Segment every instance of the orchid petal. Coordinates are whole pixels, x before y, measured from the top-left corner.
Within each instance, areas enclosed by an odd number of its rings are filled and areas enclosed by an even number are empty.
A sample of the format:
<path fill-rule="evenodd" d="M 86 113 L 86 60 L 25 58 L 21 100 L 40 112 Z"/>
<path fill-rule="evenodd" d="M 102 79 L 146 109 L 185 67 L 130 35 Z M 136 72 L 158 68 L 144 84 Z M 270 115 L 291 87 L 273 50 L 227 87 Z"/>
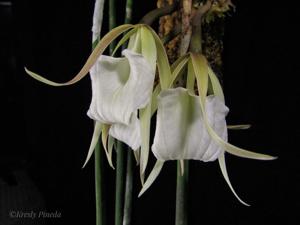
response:
<path fill-rule="evenodd" d="M 184 69 L 186 65 L 189 60 L 190 59 L 186 56 L 182 56 L 182 57 L 178 59 L 175 63 L 176 63 L 176 66 L 173 67 L 173 65 L 172 66 L 173 68 L 172 73 L 171 81 L 168 87 L 169 88 L 171 88 L 177 79 L 183 74 L 185 70 Z"/>
<path fill-rule="evenodd" d="M 137 167 L 140 163 L 140 148 L 138 149 L 137 150 L 132 153 L 134 153 L 134 157 L 136 161 L 136 163 Z"/>
<path fill-rule="evenodd" d="M 150 100 L 148 104 L 145 108 L 139 110 L 139 114 L 141 123 L 140 122 L 141 130 L 141 140 L 140 163 L 140 175 L 141 181 L 143 184 L 144 180 L 144 174 L 148 163 L 149 153 L 150 137 L 151 115 L 151 105 L 152 89 L 153 87 L 151 85 L 151 91 Z M 155 71 L 156 67 L 157 53 L 155 41 L 151 32 L 144 26 L 143 25 L 140 29 L 141 37 L 141 53 L 150 65 L 153 71 Z"/>
<path fill-rule="evenodd" d="M 219 80 L 211 68 L 208 65 L 207 69 L 208 67 L 208 73 L 212 86 L 212 88 L 214 95 L 218 96 L 222 101 L 225 101 L 225 99 L 221 84 L 220 84 Z"/>
<path fill-rule="evenodd" d="M 84 164 L 82 168 L 84 168 L 92 155 L 92 154 L 94 151 L 95 147 L 97 144 L 99 140 L 100 135 L 102 130 L 102 125 L 101 123 L 96 121 L 94 126 L 94 130 L 91 143 L 89 148 L 87 157 Z"/>
<path fill-rule="evenodd" d="M 183 176 L 184 174 L 184 170 L 185 164 L 184 160 L 179 160 L 180 166 L 181 175 Z"/>
<path fill-rule="evenodd" d="M 203 116 L 203 121 L 207 131 L 210 137 L 223 149 L 229 153 L 237 156 L 246 158 L 262 160 L 273 160 L 277 158 L 275 157 L 264 154 L 252 152 L 235 146 L 223 140 L 221 136 L 214 131 L 213 127 L 210 125 L 208 117 L 205 112 L 206 105 L 205 107 L 206 101 L 205 101 L 207 90 L 207 85 L 203 84 L 207 83 L 207 78 L 203 76 L 208 74 L 204 73 L 201 73 L 200 67 L 206 67 L 207 72 L 209 73 L 209 67 L 206 63 L 201 66 L 201 59 L 203 59 L 203 56 L 198 54 L 191 54 L 191 56 L 194 72 L 197 80 L 199 96 L 198 99 L 200 106 L 201 113 Z M 221 86 L 217 87 L 218 80 L 216 76 L 210 76 L 210 78 L 215 77 L 215 81 L 211 80 L 213 86 L 215 82 L 216 88 L 214 92 L 218 93 L 218 99 L 219 97 L 223 103 L 225 99 L 222 99 L 222 91 Z M 204 69 L 206 68 L 201 68 Z"/>
<path fill-rule="evenodd" d="M 141 35 L 141 53 L 143 56 L 148 62 L 152 67 L 153 71 L 155 71 L 156 67 L 157 53 L 155 39 L 154 39 L 152 34 L 147 27 L 143 26 L 142 25 L 140 29 Z"/>
<path fill-rule="evenodd" d="M 248 129 L 252 126 L 249 124 L 242 124 L 238 125 L 227 125 L 227 128 L 233 130 L 243 130 Z"/>
<path fill-rule="evenodd" d="M 76 83 L 87 75 L 89 71 L 93 66 L 99 57 L 105 50 L 113 40 L 126 31 L 135 27 L 135 25 L 126 24 L 115 28 L 112 30 L 101 39 L 87 60 L 85 64 L 77 75 L 72 79 L 64 83 L 59 83 L 51 81 L 38 74 L 33 72 L 29 70 L 25 67 L 25 70 L 27 74 L 31 76 L 35 79 L 39 81 L 47 84 L 53 86 L 64 86 L 74 84 Z"/>
<path fill-rule="evenodd" d="M 112 162 L 112 158 L 110 153 L 109 152 L 107 145 L 108 145 L 107 143 L 109 135 L 110 128 L 111 126 L 107 124 L 103 124 L 102 131 L 102 142 L 105 152 L 109 165 L 114 169 L 115 169 Z"/>
<path fill-rule="evenodd" d="M 161 91 L 160 83 L 159 85 L 158 83 L 154 90 L 152 94 L 151 110 L 151 116 L 153 116 L 157 109 L 157 97 Z"/>
<path fill-rule="evenodd" d="M 141 29 L 136 29 L 136 31 L 130 38 L 128 42 L 128 44 L 127 49 L 131 50 L 135 52 L 140 53 L 141 49 Z"/>
<path fill-rule="evenodd" d="M 169 160 L 192 159 L 206 161 L 214 161 L 223 150 L 216 144 L 212 140 L 207 132 L 203 122 L 203 117 L 201 113 L 199 104 L 198 97 L 190 94 L 187 89 L 179 88 L 162 91 L 158 98 L 157 125 L 152 151 L 158 160 Z M 215 96 L 209 96 L 206 100 L 206 114 L 208 115 L 210 124 L 223 139 L 227 141 L 227 133 L 225 117 L 228 112 L 228 108 Z"/>
<path fill-rule="evenodd" d="M 132 37 L 135 37 L 137 32 L 137 28 L 134 28 L 132 29 L 126 33 L 118 43 L 114 50 L 112 54 L 112 56 L 114 56 L 118 49 L 130 38 L 131 41 Z"/>
<path fill-rule="evenodd" d="M 112 161 L 112 155 L 114 144 L 115 141 L 113 137 L 109 135 L 108 138 L 108 160 L 110 165 L 114 170 L 114 167 Z"/>
<path fill-rule="evenodd" d="M 195 85 L 196 79 L 195 74 L 193 70 L 191 61 L 189 61 L 188 66 L 188 71 L 187 76 L 186 87 L 189 91 L 190 93 L 195 94 Z"/>
<path fill-rule="evenodd" d="M 151 32 L 155 41 L 157 53 L 157 65 L 159 73 L 159 76 L 161 88 L 163 90 L 168 88 L 171 83 L 171 71 L 170 66 L 165 48 L 161 41 L 159 37 L 153 29 L 149 26 L 146 27 L 151 31 Z"/>
<path fill-rule="evenodd" d="M 164 161 L 157 160 L 156 164 L 155 164 L 153 169 L 148 177 L 141 190 L 138 196 L 139 197 L 149 188 L 156 179 L 160 173 L 162 168 L 164 164 Z"/>
<path fill-rule="evenodd" d="M 198 54 L 191 54 L 191 58 L 190 63 L 192 64 L 191 69 L 192 67 L 194 71 L 188 71 L 190 72 L 194 72 L 196 78 L 199 94 L 200 98 L 202 98 L 202 100 L 204 100 L 207 94 L 208 86 L 208 69 L 207 62 L 206 58 L 202 55 Z M 204 104 L 205 107 L 205 101 L 203 101 Z"/>
<path fill-rule="evenodd" d="M 218 159 L 220 168 L 223 176 L 226 181 L 232 192 L 239 201 L 243 204 L 247 206 L 251 206 L 250 205 L 241 200 L 233 188 L 229 179 L 226 167 L 225 157 L 225 153 L 222 153 L 219 157 Z"/>
<path fill-rule="evenodd" d="M 141 180 L 142 184 L 144 181 L 144 174 L 147 166 L 149 155 L 149 146 L 150 138 L 151 118 L 151 104 L 149 104 L 146 108 L 142 109 L 139 110 L 141 123 L 140 125 L 141 127 L 141 131 L 142 139 L 140 155 L 140 175 Z"/>
<path fill-rule="evenodd" d="M 181 74 L 183 72 L 187 62 L 188 62 L 188 55 L 184 55 L 176 60 L 172 65 L 171 68 L 172 73 L 171 76 L 171 81 L 169 85 L 169 87 L 170 89 L 173 85 L 175 81 Z M 156 112 L 157 108 L 157 97 L 160 92 L 161 92 L 161 87 L 158 83 L 154 90 L 152 96 L 151 111 L 151 115 L 152 115 Z M 188 78 L 189 80 L 189 75 Z"/>

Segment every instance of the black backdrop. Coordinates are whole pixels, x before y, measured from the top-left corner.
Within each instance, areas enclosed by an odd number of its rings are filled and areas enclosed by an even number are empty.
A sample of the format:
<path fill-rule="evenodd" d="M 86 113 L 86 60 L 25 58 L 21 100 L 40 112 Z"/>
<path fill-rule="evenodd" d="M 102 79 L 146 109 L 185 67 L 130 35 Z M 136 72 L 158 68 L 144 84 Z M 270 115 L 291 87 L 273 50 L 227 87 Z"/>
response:
<path fill-rule="evenodd" d="M 94 224 L 94 177 L 92 160 L 83 171 L 81 167 L 86 155 L 92 133 L 93 123 L 86 115 L 91 95 L 90 82 L 88 78 L 73 86 L 61 88 L 48 87 L 30 78 L 24 73 L 23 66 L 45 75 L 51 80 L 66 81 L 80 69 L 91 51 L 91 31 L 93 1 L 44 1 L 25 0 L 13 2 L 12 7 L 1 7 L 1 66 L 1 120 L 2 124 L 0 174 L 5 180 L 12 171 L 19 169 L 26 170 L 40 191 L 46 211 L 60 211 L 62 218 L 44 220 L 44 224 Z M 232 183 L 240 197 L 250 203 L 252 207 L 245 207 L 236 200 L 224 181 L 216 163 L 191 162 L 189 201 L 190 225 L 228 224 L 298 224 L 291 220 L 298 217 L 294 210 L 299 206 L 299 187 L 298 152 L 299 128 L 298 89 L 296 79 L 298 75 L 297 49 L 299 41 L 296 36 L 297 18 L 292 5 L 271 3 L 265 4 L 236 0 L 237 11 L 227 19 L 224 40 L 224 86 L 227 103 L 230 109 L 228 124 L 249 123 L 253 125 L 249 131 L 230 131 L 230 140 L 233 144 L 280 157 L 276 161 L 266 162 L 243 159 L 227 155 L 227 166 Z M 174 224 L 176 166 L 174 162 L 168 162 L 162 173 L 152 187 L 138 200 L 136 196 L 140 187 L 137 177 L 135 181 L 134 224 Z M 105 165 L 106 195 L 108 208 L 107 217 L 113 219 L 114 185 L 114 172 Z M 148 11 L 155 7 L 155 1 L 136 1 L 138 6 L 133 11 L 135 22 Z M 125 1 L 120 1 L 118 17 L 123 19 L 122 5 Z M 279 219 L 285 219 L 284 223 L 279 223 Z"/>

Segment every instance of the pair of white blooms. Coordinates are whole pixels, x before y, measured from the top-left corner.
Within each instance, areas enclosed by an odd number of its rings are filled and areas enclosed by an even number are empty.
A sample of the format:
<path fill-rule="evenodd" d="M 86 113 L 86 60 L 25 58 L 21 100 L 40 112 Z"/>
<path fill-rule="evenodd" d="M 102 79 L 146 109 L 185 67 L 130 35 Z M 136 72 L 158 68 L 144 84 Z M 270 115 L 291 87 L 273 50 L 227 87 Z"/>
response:
<path fill-rule="evenodd" d="M 109 135 L 125 143 L 134 150 L 138 150 L 141 145 L 141 132 L 140 123 L 138 117 L 138 109 L 145 108 L 151 99 L 152 92 L 155 75 L 153 68 L 142 55 L 127 49 L 121 53 L 125 56 L 121 58 L 117 58 L 101 55 L 90 71 L 92 83 L 92 99 L 88 114 L 89 117 L 104 124 L 110 124 Z M 183 88 L 176 88 L 161 91 L 157 98 L 158 104 L 156 130 L 152 150 L 157 159 L 164 161 L 168 160 L 191 159 L 205 161 L 214 161 L 224 150 L 216 143 L 212 139 L 205 128 L 198 98 Z M 229 111 L 222 100 L 215 96 L 210 95 L 206 99 L 206 111 L 210 124 L 215 131 L 223 140 L 227 141 L 227 130 L 225 117 Z"/>
<path fill-rule="evenodd" d="M 105 148 L 109 162 L 112 166 L 111 156 L 113 145 L 113 137 L 127 144 L 136 152 L 140 149 L 139 159 L 141 178 L 143 182 L 148 158 L 150 142 L 150 124 L 152 116 L 157 109 L 155 135 L 151 149 L 158 161 L 144 184 L 140 194 L 147 190 L 159 174 L 165 161 L 172 160 L 194 159 L 206 162 L 218 159 L 223 176 L 234 194 L 243 204 L 247 205 L 236 194 L 229 181 L 225 163 L 225 151 L 241 157 L 264 160 L 275 159 L 271 156 L 252 152 L 237 147 L 227 143 L 227 127 L 225 118 L 229 110 L 225 105 L 223 92 L 217 77 L 210 68 L 204 56 L 192 53 L 181 58 L 170 67 L 164 47 L 156 33 L 149 27 L 145 25 L 122 25 L 107 33 L 98 44 L 79 73 L 70 81 L 63 83 L 56 83 L 26 69 L 27 73 L 35 79 L 52 86 L 65 86 L 79 82 L 89 71 L 92 83 L 92 100 L 87 115 L 96 122 L 93 137 L 85 164 L 90 158 L 102 131 L 102 142 Z M 107 46 L 120 35 L 128 30 L 128 33 L 119 41 L 118 48 L 130 38 L 128 49 L 122 51 L 123 57 L 118 58 L 102 55 Z M 184 71 L 188 63 L 187 76 L 187 88 L 172 88 L 173 83 Z M 153 91 L 156 68 L 158 68 L 159 82 Z M 199 96 L 194 94 L 195 81 L 197 84 Z M 245 126 L 235 126 L 235 128 L 245 128 Z"/>

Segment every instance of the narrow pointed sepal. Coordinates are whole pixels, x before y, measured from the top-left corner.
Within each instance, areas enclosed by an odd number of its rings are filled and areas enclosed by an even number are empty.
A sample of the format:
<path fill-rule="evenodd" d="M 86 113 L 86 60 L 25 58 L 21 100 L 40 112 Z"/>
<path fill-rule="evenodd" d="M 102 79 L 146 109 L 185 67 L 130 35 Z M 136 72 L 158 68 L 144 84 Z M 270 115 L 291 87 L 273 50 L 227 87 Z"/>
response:
<path fill-rule="evenodd" d="M 33 72 L 26 68 L 25 69 L 26 73 L 35 79 L 43 83 L 53 86 L 64 86 L 71 85 L 76 83 L 86 76 L 97 60 L 102 53 L 103 53 L 110 43 L 120 35 L 130 29 L 134 28 L 136 26 L 132 25 L 126 24 L 117 27 L 112 30 L 103 37 L 96 46 L 84 65 L 80 71 L 74 77 L 74 78 L 66 82 L 60 83 L 54 82 L 49 80 L 38 74 Z"/>
<path fill-rule="evenodd" d="M 221 171 L 224 178 L 230 188 L 232 192 L 239 201 L 240 202 L 244 205 L 247 206 L 251 206 L 242 200 L 241 199 L 236 193 L 233 187 L 232 186 L 227 172 L 225 158 L 225 153 L 221 153 L 218 159 L 218 160 Z"/>
<path fill-rule="evenodd" d="M 233 130 L 245 130 L 250 128 L 252 126 L 249 124 L 243 124 L 239 125 L 227 125 L 227 128 Z"/>
<path fill-rule="evenodd" d="M 164 161 L 157 160 L 156 165 L 155 163 L 154 167 L 149 175 L 140 192 L 138 196 L 139 197 L 151 186 L 158 176 L 159 175 L 164 164 Z"/>
<path fill-rule="evenodd" d="M 113 165 L 112 158 L 112 154 L 109 152 L 111 151 L 110 148 L 112 148 L 111 143 L 108 143 L 109 139 L 108 136 L 109 138 L 110 125 L 106 124 L 103 124 L 102 131 L 102 142 L 107 159 L 109 164 L 112 169 L 115 169 Z"/>
<path fill-rule="evenodd" d="M 102 125 L 101 123 L 96 121 L 94 126 L 94 130 L 90 146 L 88 152 L 87 157 L 84 164 L 82 168 L 84 168 L 88 162 L 91 157 L 98 142 L 101 134 L 102 129 Z"/>

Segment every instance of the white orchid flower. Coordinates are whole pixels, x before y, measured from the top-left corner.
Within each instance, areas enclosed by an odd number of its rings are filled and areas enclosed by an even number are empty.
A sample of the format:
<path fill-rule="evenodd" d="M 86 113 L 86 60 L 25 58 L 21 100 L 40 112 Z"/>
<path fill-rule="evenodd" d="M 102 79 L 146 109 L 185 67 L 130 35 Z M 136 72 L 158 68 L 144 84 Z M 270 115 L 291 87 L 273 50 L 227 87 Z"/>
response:
<path fill-rule="evenodd" d="M 216 160 L 224 150 L 216 143 L 213 140 L 208 133 L 204 124 L 198 97 L 188 92 L 188 90 L 183 88 L 163 90 L 158 97 L 157 124 L 152 150 L 157 159 L 162 161 L 171 160 L 193 159 L 206 162 Z M 229 110 L 219 98 L 211 95 L 206 98 L 206 112 L 210 125 L 221 138 L 225 141 L 227 141 L 227 129 L 225 117 Z"/>
<path fill-rule="evenodd" d="M 277 158 L 268 155 L 252 152 L 235 146 L 227 142 L 227 128 L 238 129 L 246 129 L 250 125 L 245 125 L 227 126 L 225 118 L 229 110 L 225 105 L 224 95 L 218 79 L 209 66 L 203 55 L 192 53 L 182 57 L 172 66 L 172 79 L 168 86 L 161 91 L 157 96 L 157 101 L 153 113 L 157 108 L 157 117 L 156 130 L 152 149 L 157 161 L 152 171 L 149 175 L 139 195 L 142 195 L 151 185 L 159 174 L 166 160 L 180 160 L 180 161 L 192 159 L 207 162 L 218 159 L 222 173 L 226 181 L 233 193 L 241 203 L 248 206 L 248 204 L 242 201 L 235 192 L 230 182 L 227 172 L 225 162 L 225 152 L 227 152 L 240 157 L 263 160 L 271 160 Z M 172 85 L 185 68 L 188 63 L 187 76 L 187 88 L 178 88 L 172 89 Z M 195 93 L 195 82 L 197 85 L 197 96 Z"/>
<path fill-rule="evenodd" d="M 141 137 L 140 124 L 137 115 L 137 110 L 143 108 L 149 103 L 152 92 L 152 88 L 155 76 L 155 72 L 145 58 L 140 54 L 138 54 L 130 50 L 123 50 L 122 54 L 126 57 L 117 58 L 109 56 L 101 55 L 90 72 L 92 84 L 92 99 L 90 107 L 87 114 L 90 118 L 105 124 L 111 124 L 109 135 L 129 145 L 133 150 L 137 150 L 141 145 Z"/>
<path fill-rule="evenodd" d="M 25 68 L 26 72 L 31 76 L 37 80 L 52 86 L 65 86 L 75 84 L 83 78 L 90 72 L 92 83 L 92 101 L 87 115 L 95 121 L 93 136 L 84 166 L 88 162 L 102 132 L 102 142 L 109 162 L 112 167 L 112 163 L 111 154 L 113 146 L 113 137 L 129 145 L 132 149 L 136 150 L 140 148 L 140 152 L 136 151 L 140 165 L 141 180 L 143 181 L 144 174 L 148 161 L 150 141 L 150 127 L 152 103 L 153 102 L 152 95 L 154 76 L 158 67 L 159 82 L 161 87 L 165 88 L 170 83 L 171 77 L 171 71 L 166 52 L 163 45 L 158 36 L 152 28 L 146 25 L 141 24 L 133 25 L 127 24 L 117 27 L 104 36 L 99 42 L 96 39 L 100 30 L 98 25 L 97 26 L 93 26 L 93 32 L 97 34 L 93 36 L 95 48 L 78 74 L 72 80 L 62 83 L 58 83 L 47 79 L 40 75 Z M 125 43 L 129 40 L 128 50 L 123 51 L 124 57 L 118 58 L 102 55 L 109 44 L 124 32 L 127 32 L 120 40 L 114 52 Z"/>

